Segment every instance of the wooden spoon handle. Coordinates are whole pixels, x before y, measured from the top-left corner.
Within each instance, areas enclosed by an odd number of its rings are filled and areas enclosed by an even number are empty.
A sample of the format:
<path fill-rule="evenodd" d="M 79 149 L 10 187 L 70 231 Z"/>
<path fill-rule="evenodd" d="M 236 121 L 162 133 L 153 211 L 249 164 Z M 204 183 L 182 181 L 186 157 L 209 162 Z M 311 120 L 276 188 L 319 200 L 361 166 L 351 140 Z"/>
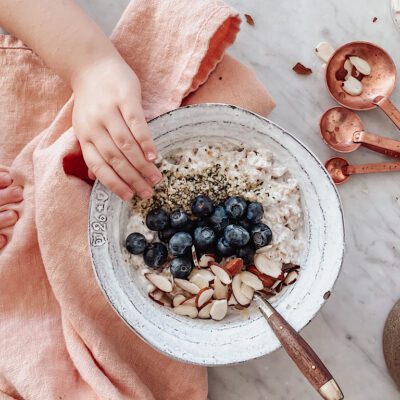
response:
<path fill-rule="evenodd" d="M 268 303 L 267 307 L 261 307 L 259 301 L 257 301 L 261 311 L 288 354 L 296 364 L 302 373 L 325 400 L 342 400 L 344 397 L 339 387 L 326 367 L 309 345 L 272 306 Z"/>

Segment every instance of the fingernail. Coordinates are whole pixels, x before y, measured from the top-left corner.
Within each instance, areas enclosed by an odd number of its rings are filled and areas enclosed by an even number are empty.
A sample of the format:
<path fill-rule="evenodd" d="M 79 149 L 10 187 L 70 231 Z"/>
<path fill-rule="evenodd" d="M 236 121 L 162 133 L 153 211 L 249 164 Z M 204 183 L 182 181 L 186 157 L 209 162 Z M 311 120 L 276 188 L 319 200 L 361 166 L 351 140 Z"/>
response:
<path fill-rule="evenodd" d="M 15 197 L 18 198 L 22 198 L 23 192 L 23 190 L 21 186 L 16 186 L 12 188 L 12 191 Z"/>
<path fill-rule="evenodd" d="M 150 191 L 142 191 L 144 192 L 140 192 L 139 195 L 142 199 L 148 199 L 152 197 L 152 192 Z"/>
<path fill-rule="evenodd" d="M 8 173 L 1 173 L 2 180 L 5 185 L 10 185 L 13 181 L 11 177 Z"/>
<path fill-rule="evenodd" d="M 124 201 L 126 201 L 130 200 L 133 196 L 133 192 L 126 192 L 121 196 Z"/>
<path fill-rule="evenodd" d="M 161 175 L 155 174 L 157 175 L 152 175 L 150 178 L 150 179 L 153 184 L 157 184 L 162 181 L 163 178 L 162 175 Z"/>
<path fill-rule="evenodd" d="M 147 159 L 150 161 L 153 161 L 157 159 L 157 155 L 153 152 L 149 152 L 147 155 Z"/>

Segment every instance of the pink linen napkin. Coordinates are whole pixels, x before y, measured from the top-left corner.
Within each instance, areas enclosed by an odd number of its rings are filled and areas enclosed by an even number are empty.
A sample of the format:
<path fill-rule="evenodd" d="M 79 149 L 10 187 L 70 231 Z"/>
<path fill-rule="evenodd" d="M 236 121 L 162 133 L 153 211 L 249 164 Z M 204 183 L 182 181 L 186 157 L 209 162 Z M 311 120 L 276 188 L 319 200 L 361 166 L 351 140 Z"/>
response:
<path fill-rule="evenodd" d="M 0 395 L 8 399 L 58 400 L 125 399 L 205 399 L 207 395 L 207 377 L 205 368 L 182 364 L 167 358 L 148 346 L 127 327 L 112 310 L 97 285 L 90 262 L 87 239 L 88 200 L 91 188 L 87 182 L 79 145 L 71 128 L 72 99 L 70 90 L 33 52 L 17 39 L 2 35 L 0 39 L 0 137 L 1 141 L 0 164 L 10 166 L 15 183 L 24 186 L 24 201 L 12 207 L 19 213 L 20 219 L 8 236 L 9 243 L 0 253 Z M 273 102 L 251 71 L 223 53 L 234 40 L 239 28 L 238 14 L 220 0 L 138 0 L 131 2 L 112 35 L 113 42 L 131 67 L 137 72 L 142 84 L 143 102 L 148 119 L 177 107 L 187 95 L 185 102 L 222 101 L 246 107 L 265 115 L 273 108 Z M 253 91 L 242 90 L 250 84 Z"/>

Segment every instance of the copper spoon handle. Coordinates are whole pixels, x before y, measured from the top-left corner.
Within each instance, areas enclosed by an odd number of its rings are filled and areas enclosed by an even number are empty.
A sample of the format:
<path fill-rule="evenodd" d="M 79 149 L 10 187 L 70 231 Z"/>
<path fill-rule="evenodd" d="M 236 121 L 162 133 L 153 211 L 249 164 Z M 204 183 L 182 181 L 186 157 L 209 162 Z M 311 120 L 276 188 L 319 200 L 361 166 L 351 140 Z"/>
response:
<path fill-rule="evenodd" d="M 345 175 L 364 174 L 375 173 L 400 171 L 400 162 L 394 162 L 390 163 L 388 162 L 386 163 L 363 164 L 357 165 L 350 165 L 343 167 L 342 171 Z"/>
<path fill-rule="evenodd" d="M 394 105 L 390 100 L 389 98 L 382 96 L 378 96 L 378 97 L 374 99 L 373 103 L 377 105 L 380 109 L 382 109 L 385 113 L 397 127 L 398 128 L 400 129 L 400 112 Z"/>
<path fill-rule="evenodd" d="M 354 132 L 353 137 L 353 142 L 366 144 L 382 150 L 387 150 L 395 152 L 400 154 L 400 142 L 392 139 L 377 135 L 363 131 L 357 131 L 359 132 Z"/>
<path fill-rule="evenodd" d="M 288 354 L 292 359 L 305 377 L 325 400 L 340 400 L 344 398 L 343 394 L 330 373 L 323 363 L 312 349 L 306 342 L 274 308 L 262 295 L 256 293 L 254 298 L 262 314 L 268 322 L 277 337 Z"/>

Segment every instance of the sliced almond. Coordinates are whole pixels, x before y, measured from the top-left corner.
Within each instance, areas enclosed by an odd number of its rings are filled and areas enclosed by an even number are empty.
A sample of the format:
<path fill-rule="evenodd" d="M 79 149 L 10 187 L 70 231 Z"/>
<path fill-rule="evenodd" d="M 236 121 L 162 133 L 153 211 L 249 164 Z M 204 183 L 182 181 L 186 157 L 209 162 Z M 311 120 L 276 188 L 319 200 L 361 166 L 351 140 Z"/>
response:
<path fill-rule="evenodd" d="M 345 69 L 347 73 L 345 77 L 345 81 L 346 80 L 351 76 L 352 72 L 353 65 L 352 64 L 350 60 L 348 59 L 347 58 L 344 64 L 344 69 Z"/>
<path fill-rule="evenodd" d="M 230 276 L 226 270 L 218 264 L 214 262 L 210 264 L 210 268 L 214 275 L 218 277 L 223 284 L 227 285 L 231 283 L 232 281 L 231 277 Z"/>
<path fill-rule="evenodd" d="M 223 284 L 220 279 L 216 276 L 214 280 L 214 298 L 219 300 L 222 299 L 226 299 L 228 298 L 229 286 Z"/>
<path fill-rule="evenodd" d="M 212 254 L 205 254 L 201 256 L 199 262 L 199 266 L 202 268 L 206 268 L 208 267 L 210 262 L 215 262 L 216 260 L 216 256 Z"/>
<path fill-rule="evenodd" d="M 264 274 L 272 277 L 278 279 L 282 274 L 282 263 L 280 262 L 270 260 L 265 254 L 261 253 L 262 254 L 256 254 L 254 258 L 254 263 L 257 269 Z"/>
<path fill-rule="evenodd" d="M 203 319 L 207 319 L 211 318 L 210 313 L 212 305 L 213 305 L 212 302 L 210 302 L 204 306 L 200 309 L 198 313 L 198 317 Z"/>
<path fill-rule="evenodd" d="M 228 306 L 227 301 L 226 299 L 222 300 L 214 300 L 211 307 L 210 311 L 210 315 L 212 319 L 219 321 L 223 319 L 226 315 L 228 310 Z"/>
<path fill-rule="evenodd" d="M 202 277 L 208 281 L 209 282 L 213 281 L 215 277 L 215 276 L 210 270 L 206 269 L 199 269 L 201 270 L 194 269 L 189 276 L 189 282 L 194 276 L 198 275 Z"/>
<path fill-rule="evenodd" d="M 177 286 L 186 291 L 189 293 L 196 295 L 200 290 L 200 288 L 196 285 L 195 284 L 184 279 L 175 278 L 174 281 Z"/>
<path fill-rule="evenodd" d="M 190 282 L 195 284 L 196 285 L 201 289 L 209 287 L 209 281 L 200 275 L 197 274 L 191 278 L 190 281 Z"/>
<path fill-rule="evenodd" d="M 352 64 L 361 74 L 366 75 L 370 75 L 371 71 L 371 67 L 369 63 L 365 60 L 360 57 L 356 56 L 350 56 L 349 59 Z"/>
<path fill-rule="evenodd" d="M 255 275 L 262 281 L 264 288 L 270 288 L 273 286 L 277 279 L 262 273 L 254 266 L 250 266 L 247 271 Z"/>
<path fill-rule="evenodd" d="M 238 303 L 234 295 L 233 296 L 233 292 L 229 298 L 228 305 L 230 306 L 235 305 L 239 304 Z"/>
<path fill-rule="evenodd" d="M 191 249 L 193 262 L 194 266 L 199 269 L 200 268 L 199 263 L 199 259 L 198 261 L 196 250 L 194 244 Z"/>
<path fill-rule="evenodd" d="M 154 299 L 160 301 L 164 294 L 164 292 L 158 289 L 156 289 L 150 293 L 148 294 Z"/>
<path fill-rule="evenodd" d="M 274 290 L 279 286 L 281 282 L 280 280 L 276 280 L 272 287 L 270 288 L 273 290 Z"/>
<path fill-rule="evenodd" d="M 192 297 L 185 299 L 185 301 L 180 304 L 184 305 L 187 305 L 196 306 L 196 296 L 192 296 Z"/>
<path fill-rule="evenodd" d="M 361 94 L 363 90 L 363 86 L 361 82 L 357 79 L 352 76 L 350 76 L 343 84 L 343 90 L 350 95 L 355 96 L 357 96 Z"/>
<path fill-rule="evenodd" d="M 294 284 L 298 278 L 299 273 L 295 270 L 289 272 L 285 278 L 283 282 L 284 282 L 284 284 L 288 286 L 289 285 Z"/>
<path fill-rule="evenodd" d="M 234 276 L 242 270 L 244 263 L 242 259 L 240 258 L 234 258 L 226 263 L 224 266 L 224 268 L 229 274 L 232 278 Z"/>
<path fill-rule="evenodd" d="M 153 285 L 162 291 L 167 293 L 172 291 L 173 289 L 172 283 L 165 276 L 156 274 L 154 273 L 149 273 L 145 274 L 145 276 Z"/>
<path fill-rule="evenodd" d="M 198 311 L 196 307 L 191 305 L 180 305 L 178 306 L 173 308 L 174 312 L 179 315 L 191 317 L 189 318 L 196 318 L 198 315 Z"/>
<path fill-rule="evenodd" d="M 209 288 L 205 288 L 201 290 L 200 291 L 196 296 L 195 300 L 196 304 L 197 307 L 200 308 L 205 304 L 213 297 L 214 291 L 213 289 Z"/>
<path fill-rule="evenodd" d="M 334 50 L 332 46 L 328 43 L 326 42 L 322 42 L 317 45 L 315 50 L 317 54 L 324 62 L 328 63 L 334 52 Z"/>
<path fill-rule="evenodd" d="M 176 307 L 183 303 L 186 299 L 185 295 L 179 294 L 177 295 L 173 298 L 173 306 Z"/>
<path fill-rule="evenodd" d="M 252 273 L 247 271 L 244 271 L 240 273 L 240 277 L 242 282 L 251 287 L 255 290 L 262 290 L 264 286 L 262 281 L 256 275 Z"/>
<path fill-rule="evenodd" d="M 253 300 L 252 299 L 254 295 L 254 289 L 246 284 L 244 283 L 242 283 L 241 286 L 241 291 L 244 296 L 246 296 L 249 300 Z"/>
<path fill-rule="evenodd" d="M 149 297 L 160 305 L 165 306 L 171 307 L 172 303 L 171 304 L 171 299 L 167 297 L 166 293 L 163 292 L 159 290 L 156 290 L 156 291 L 149 293 Z"/>
<path fill-rule="evenodd" d="M 251 300 L 244 295 L 241 290 L 241 287 L 242 283 L 240 277 L 240 275 L 237 275 L 233 278 L 232 283 L 232 288 L 233 294 L 237 302 L 241 305 L 245 305 L 249 304 Z"/>

